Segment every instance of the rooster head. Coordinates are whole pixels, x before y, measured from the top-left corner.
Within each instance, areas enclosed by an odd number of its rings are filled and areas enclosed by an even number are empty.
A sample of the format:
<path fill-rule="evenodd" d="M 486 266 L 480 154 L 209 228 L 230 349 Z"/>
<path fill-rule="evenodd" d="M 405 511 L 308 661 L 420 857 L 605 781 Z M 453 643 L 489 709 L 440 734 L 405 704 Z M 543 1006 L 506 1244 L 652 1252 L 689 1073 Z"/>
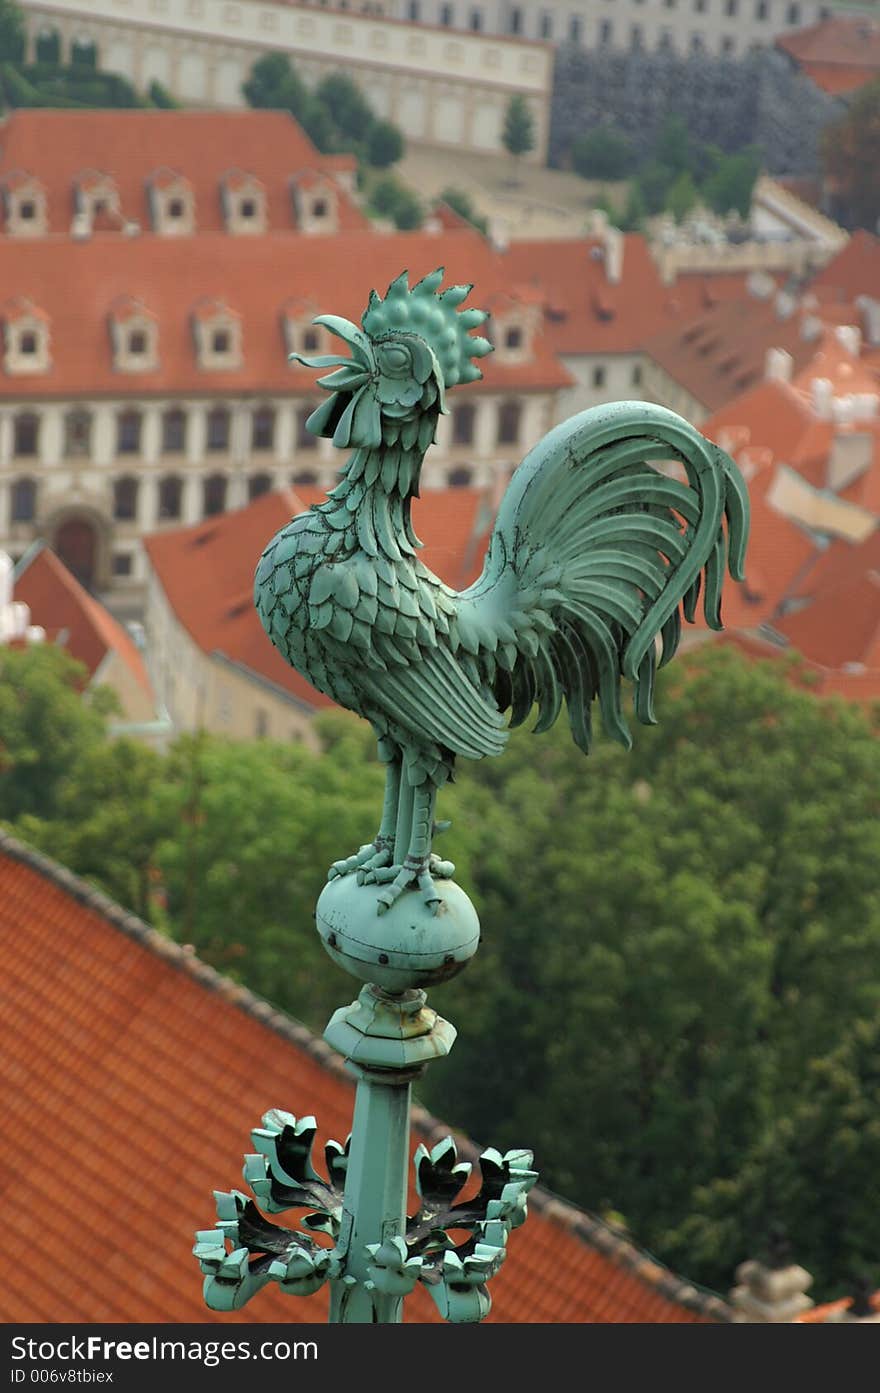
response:
<path fill-rule="evenodd" d="M 336 369 L 317 383 L 331 394 L 305 423 L 313 434 L 330 437 L 339 448 L 379 448 L 383 439 L 383 421 L 403 422 L 430 413 L 446 413 L 445 390 L 481 378 L 482 372 L 472 360 L 492 352 L 492 344 L 468 331 L 486 321 L 487 313 L 474 308 L 458 309 L 473 287 L 455 284 L 438 293 L 444 273 L 441 267 L 410 288 L 406 271 L 391 283 L 383 300 L 374 290 L 359 327 L 344 318 L 324 314 L 313 320 L 340 338 L 351 349 L 351 356 L 331 355 L 307 357 L 291 352 L 290 359 L 312 369 Z"/>

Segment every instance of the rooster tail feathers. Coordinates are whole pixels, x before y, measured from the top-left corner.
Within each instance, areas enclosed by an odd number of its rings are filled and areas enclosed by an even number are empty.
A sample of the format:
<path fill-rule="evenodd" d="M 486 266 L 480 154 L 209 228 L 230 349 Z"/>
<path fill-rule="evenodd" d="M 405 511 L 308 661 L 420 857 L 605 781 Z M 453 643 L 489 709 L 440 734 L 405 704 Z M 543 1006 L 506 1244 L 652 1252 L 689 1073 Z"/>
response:
<path fill-rule="evenodd" d="M 554 429 L 531 451 L 512 479 L 499 510 L 482 578 L 461 600 L 484 601 L 497 612 L 501 590 L 509 598 L 503 619 L 514 628 L 517 656 L 511 672 L 497 673 L 497 698 L 508 697 L 513 725 L 525 719 L 536 700 L 540 708 L 536 730 L 545 730 L 556 720 L 564 697 L 575 742 L 587 752 L 591 745 L 591 703 L 598 701 L 605 730 L 628 748 L 632 740 L 621 709 L 620 677 L 633 681 L 635 714 L 642 723 L 652 724 L 655 672 L 672 658 L 679 644 L 682 617 L 693 623 L 700 595 L 708 627 L 721 629 L 721 600 L 725 573 L 742 580 L 749 524 L 748 490 L 733 460 L 675 413 L 649 403 L 629 402 L 589 409 Z M 552 626 L 533 620 L 536 612 Z"/>

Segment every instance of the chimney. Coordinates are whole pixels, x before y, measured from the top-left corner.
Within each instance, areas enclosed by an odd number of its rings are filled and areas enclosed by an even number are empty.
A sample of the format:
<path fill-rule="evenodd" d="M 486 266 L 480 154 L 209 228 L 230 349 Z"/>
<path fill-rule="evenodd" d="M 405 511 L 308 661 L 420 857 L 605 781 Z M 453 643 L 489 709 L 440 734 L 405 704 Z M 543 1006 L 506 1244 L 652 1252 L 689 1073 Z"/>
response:
<path fill-rule="evenodd" d="M 846 431 L 837 431 L 834 436 L 827 463 L 826 488 L 838 493 L 845 489 L 869 468 L 873 462 L 874 444 L 873 436 L 868 432 Z"/>
<path fill-rule="evenodd" d="M 780 348 L 772 347 L 767 350 L 765 357 L 765 368 L 764 372 L 765 380 L 772 381 L 791 382 L 793 373 L 793 357 L 785 350 Z"/>
<path fill-rule="evenodd" d="M 790 1323 L 814 1304 L 805 1294 L 812 1281 L 811 1274 L 791 1261 L 789 1244 L 779 1228 L 775 1224 L 771 1229 L 763 1258 L 741 1263 L 736 1272 L 737 1284 L 729 1295 L 735 1313 L 732 1320 L 736 1323 Z"/>
<path fill-rule="evenodd" d="M 833 393 L 833 384 L 828 378 L 814 378 L 811 383 L 812 395 L 812 409 L 819 418 L 825 420 L 830 420 L 832 415 Z"/>
<path fill-rule="evenodd" d="M 858 357 L 861 350 L 861 329 L 855 325 L 837 325 L 834 331 L 838 342 L 854 357 Z"/>
<path fill-rule="evenodd" d="M 624 241 L 622 232 L 609 224 L 604 233 L 606 278 L 610 284 L 619 284 L 622 280 L 624 248 Z"/>
<path fill-rule="evenodd" d="M 880 345 L 880 300 L 864 295 L 857 298 L 856 303 L 862 312 L 865 337 L 868 343 L 873 346 Z"/>

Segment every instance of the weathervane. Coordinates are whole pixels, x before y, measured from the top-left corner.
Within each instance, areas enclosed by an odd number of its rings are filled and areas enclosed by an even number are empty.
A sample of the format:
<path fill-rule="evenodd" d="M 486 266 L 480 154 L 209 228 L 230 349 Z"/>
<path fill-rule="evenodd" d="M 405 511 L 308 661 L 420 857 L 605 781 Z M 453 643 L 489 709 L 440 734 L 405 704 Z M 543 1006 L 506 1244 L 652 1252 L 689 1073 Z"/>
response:
<path fill-rule="evenodd" d="M 673 412 L 645 402 L 618 403 L 584 411 L 551 430 L 518 467 L 501 502 L 480 579 L 462 593 L 449 588 L 420 561 L 409 507 L 449 389 L 482 376 L 475 363 L 492 345 L 471 333 L 487 316 L 463 305 L 471 286 L 442 287 L 441 269 L 411 287 L 404 272 L 381 298 L 373 291 L 361 326 L 328 314 L 315 319 L 348 345 L 350 356 L 291 357 L 309 368 L 334 370 L 318 382 L 329 394 L 307 426 L 351 454 L 327 500 L 295 518 L 269 542 L 256 568 L 255 603 L 265 630 L 284 658 L 319 690 L 371 722 L 387 777 L 380 826 L 372 841 L 333 864 L 317 906 L 318 931 L 331 958 L 365 983 L 356 1002 L 336 1012 L 324 1034 L 358 1079 L 352 1134 L 345 1146 L 327 1144 L 325 1178 L 311 1166 L 316 1120 L 273 1110 L 255 1131 L 243 1174 L 254 1195 L 217 1194 L 217 1225 L 196 1238 L 207 1303 L 216 1310 L 236 1309 L 270 1280 L 297 1295 L 331 1284 L 331 1322 L 400 1322 L 403 1299 L 421 1280 L 448 1321 L 480 1321 L 491 1307 L 486 1284 L 503 1262 L 509 1233 L 526 1218 L 526 1196 L 536 1179 L 530 1151 L 483 1152 L 479 1193 L 456 1203 L 470 1173 L 450 1139 L 415 1154 L 419 1212 L 406 1216 L 410 1086 L 428 1062 L 449 1052 L 457 1032 L 426 1005 L 425 988 L 460 972 L 479 945 L 479 923 L 472 903 L 451 878 L 455 867 L 432 852 L 437 793 L 453 775 L 456 761 L 502 754 L 509 730 L 538 706 L 537 732 L 551 727 L 565 703 L 574 742 L 588 754 L 594 700 L 608 734 L 628 747 L 632 741 L 621 707 L 621 678 L 632 681 L 637 719 L 652 724 L 655 671 L 677 652 L 682 617 L 693 620 L 702 587 L 705 622 L 718 629 L 724 571 L 742 580 L 749 496 L 734 462 Z M 281 1228 L 263 1216 L 299 1207 L 309 1210 L 298 1231 Z M 307 1231 L 329 1235 L 333 1246 L 319 1246 Z M 450 1230 L 470 1235 L 456 1246 Z"/>

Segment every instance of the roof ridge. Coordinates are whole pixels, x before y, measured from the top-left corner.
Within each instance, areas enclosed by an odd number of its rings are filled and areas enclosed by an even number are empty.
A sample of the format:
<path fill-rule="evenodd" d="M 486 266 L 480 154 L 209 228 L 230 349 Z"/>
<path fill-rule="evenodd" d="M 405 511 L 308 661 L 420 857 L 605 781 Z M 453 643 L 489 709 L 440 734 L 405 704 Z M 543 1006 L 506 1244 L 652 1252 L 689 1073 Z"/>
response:
<path fill-rule="evenodd" d="M 0 853 L 31 868 L 137 942 L 278 1034 L 349 1085 L 352 1079 L 339 1055 L 307 1027 L 244 986 L 233 981 L 181 946 L 53 859 L 22 842 L 0 827 Z M 537 1185 L 530 1193 L 529 1202 L 536 1212 L 558 1224 L 654 1289 L 661 1296 L 717 1322 L 732 1321 L 733 1311 L 722 1296 L 677 1275 L 649 1252 L 597 1216 Z M 437 1118 L 419 1104 L 412 1105 L 412 1125 L 426 1140 L 437 1141 L 453 1132 L 460 1154 L 474 1162 L 483 1148 L 464 1133 Z"/>

